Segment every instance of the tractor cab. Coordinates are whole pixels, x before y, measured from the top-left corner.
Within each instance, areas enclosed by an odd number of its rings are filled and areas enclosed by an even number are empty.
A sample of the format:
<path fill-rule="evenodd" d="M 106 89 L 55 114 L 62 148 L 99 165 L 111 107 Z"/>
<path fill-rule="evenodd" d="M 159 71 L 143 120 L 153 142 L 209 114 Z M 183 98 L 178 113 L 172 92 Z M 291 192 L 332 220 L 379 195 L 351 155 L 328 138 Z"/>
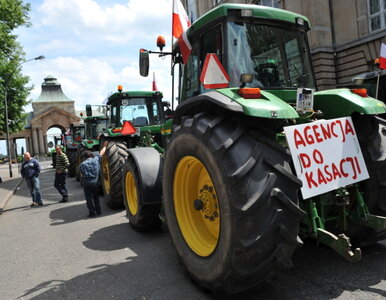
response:
<path fill-rule="evenodd" d="M 316 84 L 311 63 L 306 32 L 309 28 L 308 21 L 305 17 L 288 14 L 288 18 L 270 18 L 264 9 L 257 10 L 247 5 L 242 7 L 229 5 L 222 18 L 218 18 L 211 27 L 197 25 L 188 28 L 188 36 L 193 50 L 183 70 L 181 90 L 181 101 L 203 93 L 212 87 L 206 88 L 202 83 L 202 73 L 204 69 L 206 57 L 210 53 L 216 55 L 221 66 L 229 77 L 227 87 L 232 88 L 244 87 L 249 88 L 258 88 L 262 90 L 268 90 L 277 95 L 277 90 L 289 90 L 293 101 L 295 101 L 296 89 L 301 88 L 316 89 Z M 175 46 L 176 54 L 179 50 Z"/>
<path fill-rule="evenodd" d="M 80 143 L 84 138 L 85 140 L 85 126 L 84 124 L 76 125 L 71 124 L 70 129 L 71 139 L 73 143 Z"/>
<path fill-rule="evenodd" d="M 98 135 L 104 131 L 108 127 L 109 119 L 105 116 L 90 116 L 92 117 L 87 117 L 84 121 L 86 125 L 86 132 L 85 132 L 87 139 L 97 139 Z"/>
<path fill-rule="evenodd" d="M 164 123 L 164 117 L 162 99 L 162 93 L 158 91 L 144 92 L 138 91 L 122 92 L 122 88 L 120 86 L 117 93 L 110 96 L 107 103 L 111 108 L 110 121 L 110 128 L 115 128 L 122 127 L 125 121 L 130 122 L 135 127 L 140 127 L 158 125 Z"/>

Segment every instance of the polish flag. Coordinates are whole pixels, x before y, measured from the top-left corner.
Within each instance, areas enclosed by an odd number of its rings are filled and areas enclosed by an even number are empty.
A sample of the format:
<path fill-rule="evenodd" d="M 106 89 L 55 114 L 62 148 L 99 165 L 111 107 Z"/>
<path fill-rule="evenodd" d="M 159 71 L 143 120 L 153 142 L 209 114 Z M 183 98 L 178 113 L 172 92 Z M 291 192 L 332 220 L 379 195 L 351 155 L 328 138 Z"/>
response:
<path fill-rule="evenodd" d="M 173 0 L 173 5 L 172 28 L 172 35 L 178 39 L 181 53 L 182 55 L 184 65 L 190 56 L 192 47 L 186 35 L 186 31 L 191 24 L 188 17 L 186 12 L 180 0 Z"/>
<path fill-rule="evenodd" d="M 383 42 L 381 45 L 381 49 L 379 63 L 380 63 L 379 68 L 382 69 L 386 69 L 386 46 Z"/>
<path fill-rule="evenodd" d="M 153 78 L 152 87 L 152 91 L 158 91 L 155 78 L 155 74 L 153 71 Z"/>

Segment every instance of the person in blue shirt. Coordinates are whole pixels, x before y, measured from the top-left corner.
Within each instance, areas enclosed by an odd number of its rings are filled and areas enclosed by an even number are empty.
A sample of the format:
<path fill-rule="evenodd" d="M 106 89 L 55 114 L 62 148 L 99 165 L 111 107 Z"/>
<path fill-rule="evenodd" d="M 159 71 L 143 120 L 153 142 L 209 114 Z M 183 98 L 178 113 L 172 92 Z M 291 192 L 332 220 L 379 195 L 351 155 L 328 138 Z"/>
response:
<path fill-rule="evenodd" d="M 84 194 L 86 199 L 87 207 L 89 211 L 88 217 L 94 217 L 101 214 L 101 210 L 99 198 L 98 193 L 98 179 L 100 171 L 100 164 L 101 156 L 105 153 L 108 142 L 106 140 L 102 148 L 99 153 L 95 156 L 91 151 L 85 151 L 84 156 L 84 161 L 79 165 L 79 169 L 82 176 L 82 181 Z"/>
<path fill-rule="evenodd" d="M 32 202 L 31 207 L 44 205 L 41 198 L 40 187 L 39 175 L 41 170 L 39 162 L 36 159 L 32 158 L 29 152 L 24 152 L 24 161 L 21 167 L 21 175 L 25 180 L 28 188 L 32 197 Z"/>

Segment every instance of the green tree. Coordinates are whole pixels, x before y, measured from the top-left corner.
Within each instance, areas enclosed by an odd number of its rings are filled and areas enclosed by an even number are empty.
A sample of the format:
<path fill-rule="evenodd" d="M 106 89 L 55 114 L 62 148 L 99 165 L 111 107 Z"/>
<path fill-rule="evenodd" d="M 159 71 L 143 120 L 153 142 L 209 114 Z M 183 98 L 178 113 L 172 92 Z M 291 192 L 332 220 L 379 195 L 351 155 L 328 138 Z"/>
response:
<path fill-rule="evenodd" d="M 17 36 L 13 33 L 16 28 L 23 26 L 30 26 L 29 18 L 30 4 L 25 3 L 21 0 L 0 0 L 0 94 L 0 110 L 2 113 L 0 120 L 0 132 L 5 132 L 5 113 L 4 103 L 5 87 L 7 92 L 8 114 L 10 132 L 21 130 L 25 126 L 26 116 L 23 112 L 23 108 L 28 102 L 27 98 L 32 88 L 31 86 L 28 86 L 29 78 L 22 75 L 20 66 L 25 60 L 25 54 L 21 46 L 17 40 Z"/>

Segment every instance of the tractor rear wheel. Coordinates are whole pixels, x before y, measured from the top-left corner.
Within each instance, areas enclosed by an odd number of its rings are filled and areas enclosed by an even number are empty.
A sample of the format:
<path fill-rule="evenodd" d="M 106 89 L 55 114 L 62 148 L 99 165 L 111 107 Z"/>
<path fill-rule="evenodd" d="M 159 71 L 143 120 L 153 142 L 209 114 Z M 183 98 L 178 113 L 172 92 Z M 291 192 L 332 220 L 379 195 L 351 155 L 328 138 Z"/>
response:
<path fill-rule="evenodd" d="M 175 128 L 168 146 L 164 164 L 163 187 L 165 214 L 169 230 L 179 258 L 194 281 L 218 294 L 233 294 L 253 289 L 292 265 L 291 258 L 296 247 L 303 244 L 298 236 L 300 219 L 306 215 L 298 206 L 298 192 L 301 182 L 291 171 L 289 153 L 274 140 L 244 126 L 243 122 L 230 117 L 205 113 L 201 113 L 191 117 L 184 117 Z"/>
<path fill-rule="evenodd" d="M 386 202 L 385 198 L 386 190 L 386 120 L 372 115 L 354 115 L 353 120 L 357 133 L 363 156 L 365 160 L 367 169 L 369 174 L 369 179 L 359 183 L 362 192 L 367 206 L 370 213 L 375 215 L 386 216 Z M 351 229 L 350 235 L 353 239 L 353 242 L 361 246 L 368 246 L 386 238 L 386 230 L 377 230 L 367 227 L 358 227 L 356 226 Z"/>
<path fill-rule="evenodd" d="M 70 166 L 69 164 L 68 173 L 69 177 L 75 177 L 76 175 L 77 156 L 77 151 L 75 150 L 70 150 L 67 152 L 67 156 L 69 160 Z"/>
<path fill-rule="evenodd" d="M 129 158 L 126 162 L 123 168 L 122 185 L 124 198 L 124 202 L 126 209 L 126 214 L 132 227 L 137 231 L 148 231 L 156 228 L 161 225 L 161 220 L 159 216 L 161 204 L 160 205 L 161 199 L 157 199 L 156 203 L 145 203 L 146 200 L 149 201 L 150 199 L 144 199 L 144 184 L 142 184 L 143 179 L 133 158 Z M 156 193 L 152 193 L 153 197 L 156 197 Z"/>
<path fill-rule="evenodd" d="M 56 154 L 57 156 L 56 152 L 52 152 L 51 154 L 52 158 L 52 165 L 55 170 L 56 167 Z"/>
<path fill-rule="evenodd" d="M 128 149 L 126 145 L 123 141 L 110 140 L 105 153 L 102 157 L 101 165 L 101 169 L 102 183 L 105 200 L 107 205 L 112 209 L 119 209 L 124 207 L 123 195 L 122 188 L 122 168 L 128 155 Z"/>

